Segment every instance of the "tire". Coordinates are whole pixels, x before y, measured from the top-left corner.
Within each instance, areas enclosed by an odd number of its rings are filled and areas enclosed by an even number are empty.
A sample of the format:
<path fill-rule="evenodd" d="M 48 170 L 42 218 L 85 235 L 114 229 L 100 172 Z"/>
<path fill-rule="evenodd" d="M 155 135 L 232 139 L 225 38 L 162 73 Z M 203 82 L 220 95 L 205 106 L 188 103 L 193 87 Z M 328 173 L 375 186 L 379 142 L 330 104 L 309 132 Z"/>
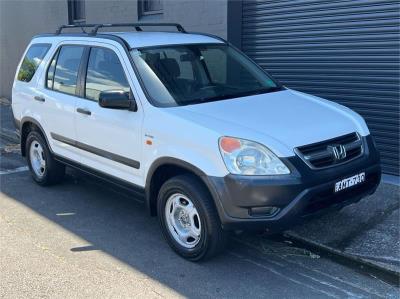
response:
<path fill-rule="evenodd" d="M 63 180 L 65 173 L 65 165 L 55 160 L 54 159 L 44 138 L 39 132 L 35 131 L 30 131 L 27 137 L 26 142 L 26 156 L 29 168 L 31 172 L 33 178 L 39 185 L 44 186 L 50 185 L 58 183 Z"/>
<path fill-rule="evenodd" d="M 158 195 L 157 204 L 157 209 L 160 225 L 164 236 L 171 248 L 177 253 L 184 258 L 193 261 L 203 261 L 211 258 L 223 251 L 225 247 L 227 239 L 227 233 L 222 230 L 221 224 L 214 204 L 212 199 L 204 185 L 195 176 L 189 175 L 180 175 L 170 179 L 163 184 Z M 185 232 L 180 235 L 186 235 L 186 230 L 194 231 L 198 237 L 185 237 L 183 241 L 179 239 L 179 232 Z M 191 212 L 183 213 L 187 210 L 191 210 Z"/>

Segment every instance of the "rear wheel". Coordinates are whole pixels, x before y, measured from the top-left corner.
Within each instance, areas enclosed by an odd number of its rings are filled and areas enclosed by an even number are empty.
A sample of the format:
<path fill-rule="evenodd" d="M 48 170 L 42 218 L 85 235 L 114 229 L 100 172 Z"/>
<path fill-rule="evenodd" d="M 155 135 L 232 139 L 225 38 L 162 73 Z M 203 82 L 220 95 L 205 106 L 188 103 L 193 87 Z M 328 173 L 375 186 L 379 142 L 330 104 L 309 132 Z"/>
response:
<path fill-rule="evenodd" d="M 204 186 L 196 177 L 189 175 L 182 175 L 169 179 L 161 188 L 158 198 L 158 216 L 163 233 L 168 243 L 178 254 L 187 259 L 194 261 L 206 260 L 221 252 L 225 248 L 226 238 L 226 233 L 222 230 L 218 215 L 211 197 Z"/>
<path fill-rule="evenodd" d="M 43 185 L 49 185 L 54 184 L 59 182 L 63 179 L 65 172 L 65 166 L 59 162 L 55 161 L 53 158 L 46 142 L 40 133 L 36 131 L 31 131 L 28 135 L 26 141 L 26 155 L 28 164 L 33 178 L 38 184 Z"/>

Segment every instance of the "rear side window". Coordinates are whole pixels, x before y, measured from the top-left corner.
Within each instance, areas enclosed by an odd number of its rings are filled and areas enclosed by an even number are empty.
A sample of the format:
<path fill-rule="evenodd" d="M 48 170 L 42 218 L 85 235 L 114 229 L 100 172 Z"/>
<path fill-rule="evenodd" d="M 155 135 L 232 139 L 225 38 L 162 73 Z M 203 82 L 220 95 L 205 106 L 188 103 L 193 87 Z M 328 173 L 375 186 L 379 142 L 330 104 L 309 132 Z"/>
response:
<path fill-rule="evenodd" d="M 51 45 L 49 44 L 33 44 L 28 50 L 23 60 L 20 68 L 18 72 L 17 79 L 24 82 L 30 82 L 36 71 L 39 65 L 49 49 Z"/>
<path fill-rule="evenodd" d="M 47 87 L 53 90 L 73 95 L 75 95 L 76 91 L 78 75 L 79 68 L 84 50 L 85 46 L 62 46 L 58 53 L 53 59 L 48 69 L 47 78 Z"/>
<path fill-rule="evenodd" d="M 130 88 L 122 66 L 118 57 L 112 50 L 104 48 L 94 48 L 91 49 L 88 63 L 85 90 L 85 97 L 98 102 L 100 92 L 104 91 L 121 90 L 129 93 Z"/>

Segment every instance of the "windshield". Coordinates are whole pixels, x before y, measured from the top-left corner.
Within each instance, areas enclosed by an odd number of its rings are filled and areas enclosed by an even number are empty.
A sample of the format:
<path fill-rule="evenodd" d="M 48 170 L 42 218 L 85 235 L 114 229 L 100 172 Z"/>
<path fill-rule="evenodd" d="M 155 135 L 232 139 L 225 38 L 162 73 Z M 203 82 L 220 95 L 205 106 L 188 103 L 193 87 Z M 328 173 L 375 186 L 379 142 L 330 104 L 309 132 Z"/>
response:
<path fill-rule="evenodd" d="M 224 44 L 198 44 L 194 45 L 180 45 L 153 47 L 134 49 L 130 51 L 143 83 L 154 105 L 163 107 L 180 106 L 234 98 L 282 90 L 281 86 L 277 83 L 249 59 L 231 46 Z"/>

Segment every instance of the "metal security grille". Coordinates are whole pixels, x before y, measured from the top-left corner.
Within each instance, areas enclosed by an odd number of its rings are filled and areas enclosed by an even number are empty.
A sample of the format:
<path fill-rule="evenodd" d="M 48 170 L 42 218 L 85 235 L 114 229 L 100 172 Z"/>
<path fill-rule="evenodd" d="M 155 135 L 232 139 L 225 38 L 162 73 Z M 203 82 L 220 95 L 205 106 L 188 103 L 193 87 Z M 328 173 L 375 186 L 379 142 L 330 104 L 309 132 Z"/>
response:
<path fill-rule="evenodd" d="M 282 0 L 252 1 L 244 0 L 242 15 L 242 50 L 288 87 L 329 99 L 352 108 L 365 118 L 376 141 L 381 155 L 384 173 L 399 175 L 399 85 L 400 81 L 399 24 L 399 1 L 349 0 Z"/>

